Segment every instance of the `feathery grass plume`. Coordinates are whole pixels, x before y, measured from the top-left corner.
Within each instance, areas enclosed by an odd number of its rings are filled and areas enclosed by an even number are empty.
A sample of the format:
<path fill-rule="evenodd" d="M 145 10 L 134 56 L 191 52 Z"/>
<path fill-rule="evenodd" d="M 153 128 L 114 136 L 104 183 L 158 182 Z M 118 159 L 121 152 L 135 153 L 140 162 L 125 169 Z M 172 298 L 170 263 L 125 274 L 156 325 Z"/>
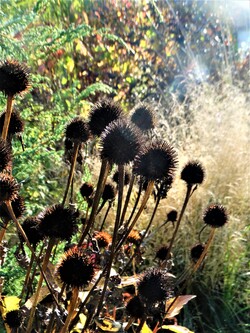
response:
<path fill-rule="evenodd" d="M 119 119 L 108 126 L 104 131 L 101 136 L 102 146 L 101 155 L 102 159 L 107 159 L 111 164 L 114 163 L 118 165 L 124 165 L 134 160 L 135 156 L 140 152 L 142 141 L 142 137 L 141 133 L 134 125 L 127 121 L 123 119 Z"/>
<path fill-rule="evenodd" d="M 84 143 L 89 139 L 90 135 L 88 125 L 81 117 L 77 117 L 70 121 L 70 122 L 66 127 L 65 133 L 66 139 L 68 139 L 77 144 Z"/>
<path fill-rule="evenodd" d="M 176 210 L 175 211 L 174 209 L 170 211 L 167 215 L 167 221 L 174 222 L 178 219 L 177 218 L 178 214 Z"/>
<path fill-rule="evenodd" d="M 169 259 L 171 259 L 172 255 L 171 252 L 169 256 L 168 254 L 168 251 L 169 247 L 167 246 L 163 246 L 161 247 L 157 250 L 155 258 L 157 258 L 163 261 Z"/>
<path fill-rule="evenodd" d="M 66 252 L 64 254 L 62 258 L 58 264 L 57 267 L 56 273 L 62 282 L 67 286 L 81 290 L 89 284 L 93 277 L 95 272 L 95 264 L 93 259 L 90 255 L 86 254 L 83 249 L 78 247 L 73 247 L 75 248 L 70 249 Z"/>
<path fill-rule="evenodd" d="M 13 201 L 16 197 L 17 199 L 19 189 L 20 187 L 19 185 L 12 175 L 1 173 L 0 174 L 0 202 L 3 201 Z"/>
<path fill-rule="evenodd" d="M 145 147 L 139 155 L 135 158 L 133 170 L 135 174 L 142 176 L 146 180 L 153 180 L 155 181 L 165 179 L 166 177 L 173 176 L 175 170 L 177 165 L 177 154 L 171 146 L 165 142 L 158 141 L 154 141 L 151 145 Z"/>
<path fill-rule="evenodd" d="M 199 161 L 189 161 L 184 167 L 181 172 L 181 179 L 185 181 L 188 185 L 200 184 L 203 182 L 205 175 L 204 167 L 202 165 Z"/>
<path fill-rule="evenodd" d="M 110 234 L 106 232 L 102 231 L 98 232 L 95 232 L 93 236 L 97 241 L 99 248 L 106 248 L 110 243 L 111 245 L 112 239 L 112 238 Z"/>
<path fill-rule="evenodd" d="M 7 96 L 13 96 L 20 93 L 25 93 L 23 92 L 27 91 L 30 86 L 29 78 L 29 74 L 30 74 L 28 69 L 25 65 L 13 60 L 6 60 L 0 63 L 0 91 L 1 91 Z"/>
<path fill-rule="evenodd" d="M 8 131 L 8 137 L 11 137 L 17 134 L 19 134 L 23 132 L 24 130 L 24 122 L 21 118 L 19 113 L 17 111 L 13 111 L 11 114 L 11 116 Z M 2 132 L 4 125 L 4 121 L 6 112 L 3 112 L 0 117 L 0 132 Z"/>
<path fill-rule="evenodd" d="M 124 184 L 125 186 L 129 184 L 131 177 L 130 173 L 126 170 L 125 171 L 124 180 Z M 113 179 L 114 182 L 118 184 L 119 182 L 119 171 L 117 170 L 114 174 L 112 179 Z"/>
<path fill-rule="evenodd" d="M 105 98 L 101 99 L 91 108 L 89 118 L 89 127 L 92 134 L 96 136 L 100 136 L 101 134 L 108 125 L 114 121 L 124 116 L 124 112 L 122 108 L 119 104 L 108 98 Z"/>
<path fill-rule="evenodd" d="M 210 204 L 206 209 L 203 215 L 203 220 L 205 224 L 209 225 L 214 228 L 218 228 L 224 226 L 228 221 L 228 215 L 226 209 L 223 205 L 215 204 Z"/>
<path fill-rule="evenodd" d="M 141 234 L 136 230 L 135 229 L 131 230 L 131 231 L 127 237 L 126 241 L 130 243 L 132 243 L 136 245 L 138 245 L 140 242 L 141 238 Z"/>
<path fill-rule="evenodd" d="M 21 218 L 23 215 L 25 211 L 25 203 L 23 198 L 18 194 L 17 195 L 14 200 L 11 201 L 12 208 L 15 215 L 17 219 Z M 0 217 L 5 219 L 6 220 L 10 221 L 11 219 L 7 208 L 4 202 L 3 202 L 1 203 L 0 204 Z"/>
<path fill-rule="evenodd" d="M 138 294 L 143 301 L 148 305 L 163 301 L 173 296 L 173 278 L 164 270 L 156 268 L 149 268 L 140 278 L 138 285 Z"/>
<path fill-rule="evenodd" d="M 44 237 L 44 236 L 39 227 L 39 225 L 40 221 L 38 217 L 34 216 L 33 217 L 29 217 L 24 220 L 22 224 L 22 227 L 30 243 L 34 248 Z M 21 234 L 19 234 L 19 237 L 21 242 L 25 242 Z"/>
<path fill-rule="evenodd" d="M 205 248 L 205 244 L 201 243 L 199 243 L 195 245 L 191 248 L 190 253 L 191 258 L 194 263 L 196 263 L 199 259 Z"/>
<path fill-rule="evenodd" d="M 88 198 L 93 194 L 94 188 L 92 184 L 86 182 L 82 184 L 80 188 L 80 192 L 83 198 Z"/>
<path fill-rule="evenodd" d="M 111 183 L 106 183 L 102 195 L 102 200 L 105 202 L 109 200 L 111 201 L 114 200 L 117 193 L 117 191 L 113 184 Z"/>
<path fill-rule="evenodd" d="M 60 204 L 56 204 L 47 208 L 39 217 L 40 222 L 39 227 L 42 233 L 47 237 L 64 240 L 69 240 L 77 231 L 77 218 L 79 214 L 71 209 L 64 207 Z"/>
<path fill-rule="evenodd" d="M 23 314 L 22 313 L 20 309 L 15 309 L 17 310 L 13 310 L 6 313 L 5 319 L 5 323 L 12 329 L 19 328 L 22 324 L 24 320 Z"/>
<path fill-rule="evenodd" d="M 131 118 L 131 122 L 135 124 L 140 130 L 144 132 L 154 128 L 156 123 L 154 114 L 155 112 L 153 108 L 150 104 L 146 103 L 138 103 L 140 104 L 136 105 L 132 111 Z"/>
<path fill-rule="evenodd" d="M 12 159 L 11 149 L 8 143 L 0 138 L 0 172 L 1 172 L 8 167 L 9 163 L 11 163 Z"/>
<path fill-rule="evenodd" d="M 135 296 L 131 299 L 130 299 L 126 306 L 126 311 L 128 314 L 130 316 L 136 319 L 140 319 L 144 317 L 145 313 L 145 309 L 144 305 L 139 296 Z"/>

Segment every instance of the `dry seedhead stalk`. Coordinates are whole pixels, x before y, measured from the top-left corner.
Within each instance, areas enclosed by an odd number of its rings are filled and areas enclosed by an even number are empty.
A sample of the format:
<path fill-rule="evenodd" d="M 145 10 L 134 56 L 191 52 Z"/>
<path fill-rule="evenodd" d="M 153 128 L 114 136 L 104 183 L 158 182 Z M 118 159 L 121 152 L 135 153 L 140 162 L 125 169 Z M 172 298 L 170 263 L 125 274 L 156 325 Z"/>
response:
<path fill-rule="evenodd" d="M 131 118 L 131 122 L 135 124 L 142 132 L 148 131 L 154 128 L 156 124 L 155 111 L 153 107 L 149 104 L 145 103 L 138 103 L 140 104 L 136 105 L 132 111 Z"/>

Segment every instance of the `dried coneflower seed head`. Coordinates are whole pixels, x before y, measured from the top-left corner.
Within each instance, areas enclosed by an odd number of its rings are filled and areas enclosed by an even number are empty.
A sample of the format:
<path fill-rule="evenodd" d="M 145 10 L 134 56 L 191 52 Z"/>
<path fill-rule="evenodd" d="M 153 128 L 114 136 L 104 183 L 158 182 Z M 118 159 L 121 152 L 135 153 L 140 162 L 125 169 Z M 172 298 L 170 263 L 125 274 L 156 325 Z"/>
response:
<path fill-rule="evenodd" d="M 191 248 L 190 252 L 191 258 L 194 261 L 192 262 L 197 262 L 199 259 L 204 250 L 205 246 L 205 244 L 201 243 L 199 243 L 195 245 Z"/>
<path fill-rule="evenodd" d="M 155 119 L 154 110 L 151 105 L 150 105 L 146 103 L 141 103 L 137 105 L 136 105 L 134 109 L 132 111 L 131 120 L 135 125 L 139 127 L 141 131 L 147 131 L 154 128 L 155 126 Z"/>
<path fill-rule="evenodd" d="M 39 227 L 40 220 L 38 219 L 40 218 L 33 216 L 35 217 L 30 217 L 26 218 L 22 224 L 22 227 L 30 243 L 35 247 L 44 237 L 44 236 Z M 24 242 L 23 236 L 19 234 L 19 239 L 20 237 L 21 242 Z"/>
<path fill-rule="evenodd" d="M 82 184 L 80 188 L 80 192 L 83 198 L 89 198 L 92 194 L 94 190 L 93 185 L 92 185 L 89 183 L 86 182 Z"/>
<path fill-rule="evenodd" d="M 140 279 L 138 286 L 138 294 L 143 301 L 147 304 L 157 303 L 163 301 L 172 296 L 173 284 L 173 278 L 169 276 L 169 275 L 165 270 L 161 270 L 156 268 L 149 268 L 143 275 Z"/>
<path fill-rule="evenodd" d="M 28 90 L 29 86 L 30 86 L 29 79 L 29 72 L 28 68 L 24 65 L 19 63 L 19 62 L 11 60 L 6 60 L 0 63 L 0 91 L 1 91 L 7 96 L 13 96 L 20 93 L 23 93 Z"/>
<path fill-rule="evenodd" d="M 181 179 L 185 181 L 188 185 L 199 184 L 201 184 L 203 181 L 205 176 L 205 172 L 203 167 L 201 163 L 197 161 L 191 161 L 186 164 L 181 172 Z"/>
<path fill-rule="evenodd" d="M 130 243 L 132 243 L 136 245 L 139 244 L 140 240 L 141 240 L 141 236 L 139 232 L 139 231 L 132 229 L 127 238 L 127 241 Z"/>
<path fill-rule="evenodd" d="M 69 208 L 64 207 L 59 204 L 47 208 L 44 213 L 39 216 L 40 222 L 39 226 L 41 231 L 45 236 L 58 239 L 65 240 L 69 240 L 77 231 L 77 221 L 78 213 Z"/>
<path fill-rule="evenodd" d="M 142 140 L 142 136 L 140 131 L 133 125 L 127 121 L 120 119 L 108 125 L 104 131 L 101 136 L 102 146 L 101 157 L 104 159 L 108 159 L 109 163 L 114 163 L 118 165 L 124 165 L 134 160 L 135 157 L 140 151 Z"/>
<path fill-rule="evenodd" d="M 145 309 L 144 305 L 139 296 L 135 296 L 130 300 L 126 306 L 126 310 L 129 316 L 134 317 L 132 318 L 140 319 L 144 317 L 145 313 Z"/>
<path fill-rule="evenodd" d="M 123 111 L 120 105 L 112 100 L 107 98 L 104 98 L 100 100 L 91 108 L 89 119 L 89 126 L 90 130 L 93 135 L 100 136 L 101 134 L 108 125 L 114 121 L 122 117 L 123 115 Z"/>
<path fill-rule="evenodd" d="M 81 117 L 77 117 L 73 119 L 66 127 L 65 133 L 66 139 L 70 139 L 73 142 L 78 143 L 76 144 L 85 143 L 89 138 L 90 134 L 89 130 L 88 125 Z"/>
<path fill-rule="evenodd" d="M 142 152 L 135 158 L 133 170 L 135 174 L 142 176 L 146 180 L 153 180 L 155 181 L 165 179 L 166 177 L 173 176 L 175 170 L 177 165 L 177 155 L 173 148 L 166 143 L 157 141 L 152 143 L 149 147 L 144 148 Z"/>
<path fill-rule="evenodd" d="M 167 246 L 163 246 L 157 250 L 155 258 L 157 258 L 163 261 L 169 259 L 171 259 L 172 255 L 171 252 L 168 258 L 167 257 L 169 247 Z"/>
<path fill-rule="evenodd" d="M 178 214 L 176 210 L 175 211 L 174 209 L 170 211 L 167 215 L 167 221 L 174 222 L 178 219 L 177 218 Z"/>
<path fill-rule="evenodd" d="M 205 224 L 212 226 L 210 227 L 218 228 L 224 226 L 228 221 L 228 215 L 226 211 L 226 208 L 222 205 L 214 204 L 210 204 L 212 205 L 208 206 L 203 215 L 203 220 Z"/>
<path fill-rule="evenodd" d="M 25 211 L 25 203 L 23 198 L 18 194 L 17 195 L 15 199 L 11 201 L 12 208 L 16 218 L 18 219 L 22 217 L 22 216 Z M 4 218 L 8 220 L 11 220 L 11 218 L 8 212 L 8 210 L 4 202 L 0 203 L 0 217 Z"/>
<path fill-rule="evenodd" d="M 12 175 L 0 173 L 0 202 L 3 201 L 12 201 L 17 197 L 19 189 L 19 185 L 16 181 Z"/>
<path fill-rule="evenodd" d="M 167 194 L 171 187 L 173 182 L 173 177 L 174 176 L 170 175 L 161 181 L 160 182 L 159 192 L 158 195 L 159 195 L 161 199 L 165 199 L 167 196 Z"/>
<path fill-rule="evenodd" d="M 125 171 L 124 180 L 124 184 L 125 186 L 129 184 L 130 180 L 130 174 L 126 169 Z M 113 177 L 113 181 L 118 184 L 119 182 L 119 174 L 118 170 L 114 173 Z"/>
<path fill-rule="evenodd" d="M 85 253 L 83 249 L 77 247 L 73 247 L 75 248 L 70 249 L 66 252 L 61 260 L 58 265 L 57 270 L 57 274 L 62 282 L 71 287 L 81 289 L 88 285 L 92 279 L 94 275 L 95 271 L 95 265 L 92 257 Z"/>
<path fill-rule="evenodd" d="M 11 149 L 8 143 L 4 140 L 0 139 L 0 172 L 1 172 L 8 167 L 9 163 L 11 163 L 12 158 Z"/>
<path fill-rule="evenodd" d="M 109 183 L 106 183 L 102 195 L 102 200 L 106 202 L 106 201 L 110 200 L 110 201 L 114 200 L 117 193 L 117 191 L 113 184 Z"/>
<path fill-rule="evenodd" d="M 14 329 L 15 328 L 19 328 L 22 324 L 24 320 L 23 314 L 22 314 L 21 310 L 17 309 L 15 310 L 14 310 L 7 312 L 5 318 L 5 322 L 9 327 Z"/>
<path fill-rule="evenodd" d="M 11 136 L 22 133 L 24 129 L 24 122 L 17 111 L 13 111 L 15 112 L 12 112 L 9 125 L 8 132 L 8 136 Z M 0 119 L 0 131 L 1 133 L 3 129 L 5 116 L 6 112 L 5 112 L 1 114 Z"/>
<path fill-rule="evenodd" d="M 99 248 L 106 248 L 110 243 L 111 245 L 112 239 L 112 238 L 110 234 L 109 233 L 100 231 L 101 232 L 96 232 L 94 233 L 94 237 L 97 241 Z"/>

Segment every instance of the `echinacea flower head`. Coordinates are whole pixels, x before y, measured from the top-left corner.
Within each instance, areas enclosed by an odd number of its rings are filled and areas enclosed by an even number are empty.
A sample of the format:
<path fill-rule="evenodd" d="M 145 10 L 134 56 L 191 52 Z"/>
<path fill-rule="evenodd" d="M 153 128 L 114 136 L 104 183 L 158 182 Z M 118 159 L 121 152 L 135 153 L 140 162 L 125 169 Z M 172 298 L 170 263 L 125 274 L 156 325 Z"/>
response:
<path fill-rule="evenodd" d="M 191 258 L 194 263 L 196 263 L 199 259 L 205 248 L 205 244 L 201 243 L 199 243 L 195 245 L 191 248 L 190 253 Z"/>
<path fill-rule="evenodd" d="M 101 151 L 101 155 L 102 159 L 107 159 L 111 164 L 114 163 L 118 165 L 124 165 L 129 163 L 133 161 L 136 155 L 140 152 L 142 140 L 141 132 L 131 123 L 123 119 L 119 119 L 108 126 L 104 131 L 101 136 L 101 144 L 102 148 Z"/>
<path fill-rule="evenodd" d="M 17 197 L 19 189 L 20 188 L 19 185 L 12 175 L 1 173 L 0 174 L 0 202 L 3 201 L 12 201 Z"/>
<path fill-rule="evenodd" d="M 155 257 L 163 261 L 164 261 L 168 259 L 171 259 L 172 256 L 171 253 L 169 254 L 168 258 L 167 257 L 168 252 L 169 248 L 168 246 L 163 246 L 161 247 L 157 250 L 156 255 Z"/>
<path fill-rule="evenodd" d="M 145 309 L 144 305 L 139 296 L 135 296 L 131 299 L 130 299 L 126 306 L 126 311 L 130 317 L 131 316 L 133 318 L 140 319 L 144 317 L 145 313 Z"/>
<path fill-rule="evenodd" d="M 175 209 L 171 210 L 167 215 L 167 221 L 174 222 L 177 220 L 178 213 L 177 212 Z"/>
<path fill-rule="evenodd" d="M 0 172 L 1 172 L 8 167 L 9 163 L 11 163 L 12 157 L 10 145 L 4 140 L 0 139 Z"/>
<path fill-rule="evenodd" d="M 131 177 L 129 172 L 126 169 L 125 171 L 124 180 L 124 184 L 125 186 L 129 184 L 130 180 Z M 119 182 L 119 172 L 118 170 L 114 173 L 113 177 L 113 181 L 118 184 Z"/>
<path fill-rule="evenodd" d="M 142 176 L 146 180 L 155 180 L 153 181 L 162 180 L 173 175 L 177 165 L 177 154 L 171 146 L 165 142 L 155 141 L 149 146 L 145 147 L 139 155 L 135 158 L 133 170 L 136 175 Z"/>
<path fill-rule="evenodd" d="M 200 184 L 203 182 L 205 175 L 204 167 L 202 165 L 199 161 L 189 161 L 184 167 L 181 172 L 181 179 L 185 181 L 188 185 Z"/>
<path fill-rule="evenodd" d="M 81 117 L 77 117 L 73 119 L 66 127 L 65 133 L 66 139 L 70 140 L 73 142 L 78 143 L 76 144 L 84 143 L 89 139 L 90 135 L 88 125 Z"/>
<path fill-rule="evenodd" d="M 23 221 L 22 226 L 22 227 L 30 243 L 31 244 L 35 247 L 42 239 L 43 241 L 44 236 L 39 227 L 39 225 L 40 221 L 38 217 L 34 216 L 30 217 L 28 217 Z M 24 242 L 24 240 L 21 234 L 19 235 L 21 242 Z"/>
<path fill-rule="evenodd" d="M 210 204 L 206 209 L 203 215 L 203 220 L 205 224 L 209 225 L 214 228 L 218 228 L 224 226 L 228 221 L 228 215 L 226 209 L 223 205 L 215 204 Z"/>
<path fill-rule="evenodd" d="M 150 104 L 146 103 L 139 103 L 139 104 L 135 106 L 133 110 L 132 109 L 131 122 L 133 123 L 142 131 L 147 131 L 154 128 L 155 126 L 155 113 L 153 108 Z"/>
<path fill-rule="evenodd" d="M 127 237 L 127 242 L 131 243 L 135 245 L 139 244 L 140 240 L 141 240 L 141 236 L 138 230 L 132 229 Z"/>
<path fill-rule="evenodd" d="M 82 184 L 80 188 L 80 192 L 83 198 L 89 198 L 92 194 L 94 190 L 93 184 L 92 186 L 90 183 L 85 182 L 85 183 Z"/>
<path fill-rule="evenodd" d="M 59 204 L 48 207 L 39 217 L 40 222 L 39 227 L 42 233 L 47 237 L 64 240 L 69 240 L 77 231 L 77 221 L 78 213 L 71 209 L 63 206 Z"/>
<path fill-rule="evenodd" d="M 108 125 L 114 121 L 122 117 L 123 117 L 124 112 L 120 105 L 112 100 L 113 99 L 106 98 L 102 98 L 91 108 L 89 118 L 89 127 L 92 134 L 96 136 L 100 136 L 101 134 Z"/>
<path fill-rule="evenodd" d="M 102 200 L 105 201 L 105 202 L 110 200 L 110 201 L 114 200 L 117 193 L 117 191 L 115 187 L 112 183 L 107 183 L 106 185 L 105 183 L 104 189 L 102 195 Z"/>
<path fill-rule="evenodd" d="M 106 248 L 110 243 L 111 245 L 112 239 L 112 238 L 110 234 L 104 231 L 99 231 L 101 232 L 96 232 L 94 233 L 94 237 L 97 241 L 99 248 Z"/>
<path fill-rule="evenodd" d="M 25 211 L 25 203 L 23 198 L 18 194 L 17 195 L 11 202 L 11 205 L 16 218 L 18 219 L 22 217 Z M 0 203 L 0 217 L 5 219 L 6 220 L 11 220 L 11 218 L 8 212 L 8 210 L 4 202 Z"/>
<path fill-rule="evenodd" d="M 24 93 L 30 87 L 29 72 L 28 68 L 25 65 L 13 60 L 6 60 L 0 63 L 0 91 L 1 91 L 7 96 L 13 96 L 20 93 Z"/>
<path fill-rule="evenodd" d="M 68 286 L 74 288 L 82 289 L 88 285 L 92 279 L 94 275 L 95 271 L 95 264 L 92 257 L 88 254 L 81 248 L 77 247 L 72 247 L 74 248 L 68 250 L 63 256 L 63 257 L 57 266 L 57 274 L 62 282 Z"/>
<path fill-rule="evenodd" d="M 5 323 L 12 329 L 19 328 L 22 324 L 24 320 L 23 314 L 22 313 L 20 309 L 15 309 L 17 310 L 12 310 L 6 313 L 5 318 Z"/>
<path fill-rule="evenodd" d="M 8 133 L 8 137 L 12 137 L 14 135 L 22 133 L 24 129 L 24 122 L 17 111 L 13 111 L 11 114 L 10 123 L 9 122 Z M 0 117 L 0 131 L 1 133 L 3 129 L 5 116 L 6 112 L 3 112 Z"/>

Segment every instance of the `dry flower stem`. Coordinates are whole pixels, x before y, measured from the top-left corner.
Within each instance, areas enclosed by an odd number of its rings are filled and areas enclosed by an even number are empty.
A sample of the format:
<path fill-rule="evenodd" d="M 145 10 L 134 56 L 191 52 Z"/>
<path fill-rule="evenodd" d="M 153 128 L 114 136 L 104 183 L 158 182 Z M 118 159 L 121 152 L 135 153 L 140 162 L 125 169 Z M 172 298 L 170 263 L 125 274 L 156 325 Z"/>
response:
<path fill-rule="evenodd" d="M 78 288 L 73 288 L 72 292 L 72 296 L 70 302 L 70 307 L 68 313 L 68 315 L 66 319 L 65 323 L 60 332 L 61 333 L 66 333 L 68 332 L 68 328 L 71 320 L 74 313 L 75 308 L 77 304 L 78 296 L 79 292 Z"/>
<path fill-rule="evenodd" d="M 3 239 L 8 225 L 8 221 L 6 222 L 5 222 L 0 232 L 0 243 L 1 243 Z"/>
<path fill-rule="evenodd" d="M 126 222 L 124 226 L 125 228 L 129 225 L 130 221 L 131 221 L 136 209 L 139 202 L 140 197 L 142 192 L 142 183 L 140 183 L 139 188 L 138 194 L 137 195 L 136 200 L 133 207 L 132 211 L 129 218 Z"/>
<path fill-rule="evenodd" d="M 2 139 L 5 140 L 7 139 L 8 130 L 11 117 L 13 101 L 14 100 L 14 96 L 12 95 L 8 95 L 7 98 L 7 106 L 4 120 L 4 124 L 2 134 Z"/>
<path fill-rule="evenodd" d="M 124 222 L 127 209 L 129 202 L 133 187 L 135 179 L 135 177 L 133 173 L 130 180 L 130 182 L 128 190 L 125 201 L 121 217 L 120 222 L 120 226 Z"/>
<path fill-rule="evenodd" d="M 104 226 L 104 224 L 108 215 L 110 209 L 112 205 L 112 202 L 109 202 L 109 204 L 104 217 L 99 231 L 102 231 Z"/>

